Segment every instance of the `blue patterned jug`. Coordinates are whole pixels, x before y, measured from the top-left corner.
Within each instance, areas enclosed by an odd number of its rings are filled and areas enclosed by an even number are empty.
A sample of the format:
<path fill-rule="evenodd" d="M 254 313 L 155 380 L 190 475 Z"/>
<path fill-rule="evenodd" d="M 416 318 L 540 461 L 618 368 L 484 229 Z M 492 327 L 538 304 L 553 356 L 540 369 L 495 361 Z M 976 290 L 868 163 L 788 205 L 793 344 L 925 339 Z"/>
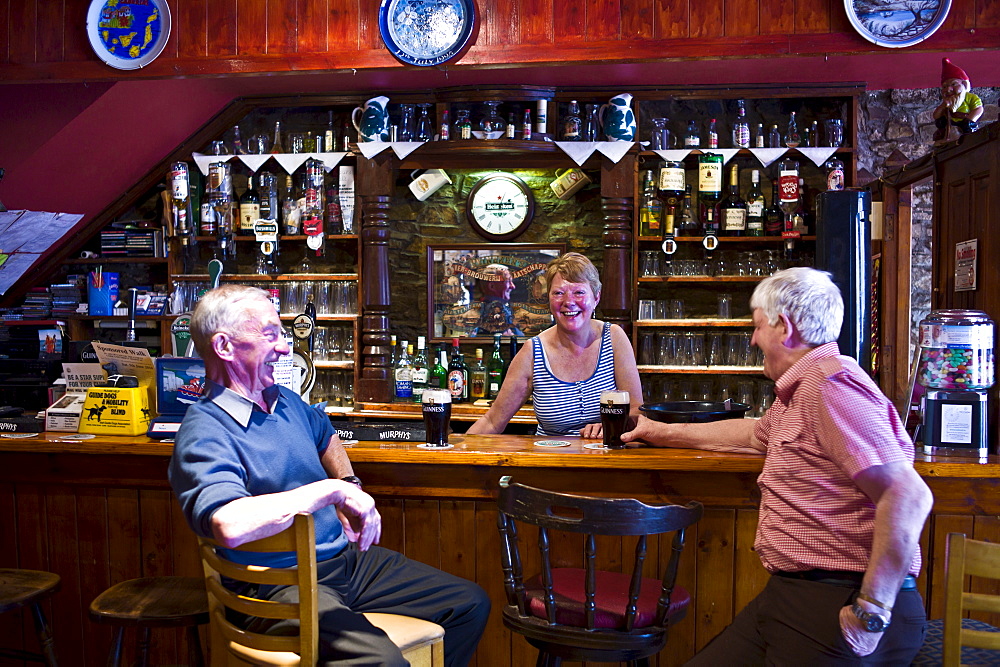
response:
<path fill-rule="evenodd" d="M 382 96 L 369 99 L 362 107 L 355 108 L 352 113 L 352 122 L 359 135 L 359 141 L 388 141 L 389 116 L 387 108 L 389 98 Z M 357 116 L 361 115 L 360 124 Z"/>
<path fill-rule="evenodd" d="M 634 114 L 631 108 L 633 96 L 627 93 L 623 93 L 612 98 L 609 103 L 601 106 L 600 111 L 600 117 L 603 130 L 608 141 L 633 141 L 636 133 L 636 123 Z"/>

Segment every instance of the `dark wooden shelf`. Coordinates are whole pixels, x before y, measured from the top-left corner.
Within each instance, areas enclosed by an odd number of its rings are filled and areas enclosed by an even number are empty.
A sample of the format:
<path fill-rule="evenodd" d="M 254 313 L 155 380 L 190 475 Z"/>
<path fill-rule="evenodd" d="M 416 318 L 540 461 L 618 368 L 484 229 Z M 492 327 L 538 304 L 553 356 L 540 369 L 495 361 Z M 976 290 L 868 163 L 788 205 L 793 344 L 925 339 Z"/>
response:
<path fill-rule="evenodd" d="M 753 244 L 778 243 L 787 240 L 780 236 L 718 236 L 718 241 L 722 243 L 749 243 Z M 673 240 L 679 243 L 686 242 L 702 243 L 703 236 L 675 236 Z M 639 241 L 662 243 L 663 238 L 659 236 L 639 236 L 635 238 Z M 815 241 L 817 236 L 811 235 L 804 235 L 796 240 L 807 241 Z"/>

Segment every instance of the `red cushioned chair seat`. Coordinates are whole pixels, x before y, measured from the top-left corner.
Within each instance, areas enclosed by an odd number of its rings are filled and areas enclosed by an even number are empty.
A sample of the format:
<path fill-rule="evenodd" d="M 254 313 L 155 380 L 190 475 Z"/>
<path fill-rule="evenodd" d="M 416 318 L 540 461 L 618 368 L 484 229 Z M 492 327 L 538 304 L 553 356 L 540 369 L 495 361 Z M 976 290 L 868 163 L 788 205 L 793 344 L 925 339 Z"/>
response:
<path fill-rule="evenodd" d="M 625 623 L 625 610 L 631 577 L 627 574 L 596 571 L 595 628 L 622 629 Z M 556 604 L 556 621 L 561 624 L 576 627 L 585 627 L 585 570 L 580 568 L 557 568 L 552 570 L 553 588 Z M 636 629 L 652 625 L 655 619 L 657 601 L 661 591 L 661 580 L 643 578 L 640 595 L 637 604 Z M 530 614 L 539 618 L 547 618 L 540 574 L 525 582 Z M 667 615 L 668 619 L 686 609 L 690 601 L 690 593 L 677 584 L 673 590 Z"/>

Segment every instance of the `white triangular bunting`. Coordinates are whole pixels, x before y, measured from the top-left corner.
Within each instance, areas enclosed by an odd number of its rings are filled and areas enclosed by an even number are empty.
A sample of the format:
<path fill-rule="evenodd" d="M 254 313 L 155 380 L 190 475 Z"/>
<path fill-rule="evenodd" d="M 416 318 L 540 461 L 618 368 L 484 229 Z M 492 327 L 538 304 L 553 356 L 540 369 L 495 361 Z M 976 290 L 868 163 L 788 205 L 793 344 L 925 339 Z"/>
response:
<path fill-rule="evenodd" d="M 331 171 L 341 160 L 347 153 L 337 152 L 335 153 L 308 153 L 306 157 L 315 159 L 323 163 L 325 172 Z"/>
<path fill-rule="evenodd" d="M 597 142 L 556 141 L 555 144 L 579 166 L 582 166 L 597 148 Z"/>
<path fill-rule="evenodd" d="M 270 154 L 247 154 L 238 156 L 238 157 L 252 172 L 257 172 L 260 168 L 271 156 Z"/>
<path fill-rule="evenodd" d="M 739 152 L 739 148 L 722 149 L 718 148 L 713 148 L 711 149 L 702 149 L 702 152 L 708 154 L 718 154 L 723 156 L 725 166 L 732 158 L 735 155 Z"/>
<path fill-rule="evenodd" d="M 390 142 L 375 141 L 371 142 L 360 142 L 357 144 L 360 151 L 364 157 L 370 159 L 381 153 L 383 151 L 391 146 Z"/>
<path fill-rule="evenodd" d="M 397 157 L 401 160 L 405 158 L 416 149 L 423 145 L 424 142 L 392 142 L 391 145 L 393 150 Z"/>
<path fill-rule="evenodd" d="M 821 167 L 837 149 L 837 147 L 812 147 L 804 148 L 800 146 L 797 150 L 811 160 L 817 167 Z"/>
<path fill-rule="evenodd" d="M 629 141 L 607 141 L 603 142 L 598 142 L 597 150 L 610 159 L 614 163 L 619 162 L 622 158 L 635 144 L 635 142 Z"/>
<path fill-rule="evenodd" d="M 309 154 L 299 153 L 280 153 L 276 154 L 272 154 L 274 158 L 288 174 L 292 174 L 309 158 Z"/>
<path fill-rule="evenodd" d="M 227 162 L 235 156 L 229 155 L 206 155 L 198 153 L 192 153 L 192 157 L 203 176 L 207 176 L 208 174 L 209 164 L 217 162 Z"/>
<path fill-rule="evenodd" d="M 670 161 L 681 162 L 690 154 L 692 149 L 671 149 L 667 150 L 662 149 L 653 151 L 665 161 Z"/>
<path fill-rule="evenodd" d="M 762 166 L 767 167 L 784 154 L 788 150 L 785 148 L 750 148 L 751 153 L 758 159 Z"/>

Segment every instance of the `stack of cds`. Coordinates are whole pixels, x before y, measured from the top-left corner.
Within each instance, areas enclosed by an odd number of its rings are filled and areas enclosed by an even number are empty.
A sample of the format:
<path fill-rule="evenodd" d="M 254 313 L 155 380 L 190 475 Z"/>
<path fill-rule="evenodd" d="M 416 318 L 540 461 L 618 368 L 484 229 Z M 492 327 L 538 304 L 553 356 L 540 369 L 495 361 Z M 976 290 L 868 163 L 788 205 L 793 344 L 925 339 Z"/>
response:
<path fill-rule="evenodd" d="M 83 298 L 80 286 L 76 283 L 64 283 L 50 285 L 50 290 L 52 297 L 52 315 L 57 318 L 69 316 L 75 313 Z"/>
<path fill-rule="evenodd" d="M 29 290 L 26 295 L 22 308 L 23 318 L 28 320 L 41 319 L 46 319 L 51 316 L 53 300 L 52 296 L 47 287 L 36 287 Z"/>

